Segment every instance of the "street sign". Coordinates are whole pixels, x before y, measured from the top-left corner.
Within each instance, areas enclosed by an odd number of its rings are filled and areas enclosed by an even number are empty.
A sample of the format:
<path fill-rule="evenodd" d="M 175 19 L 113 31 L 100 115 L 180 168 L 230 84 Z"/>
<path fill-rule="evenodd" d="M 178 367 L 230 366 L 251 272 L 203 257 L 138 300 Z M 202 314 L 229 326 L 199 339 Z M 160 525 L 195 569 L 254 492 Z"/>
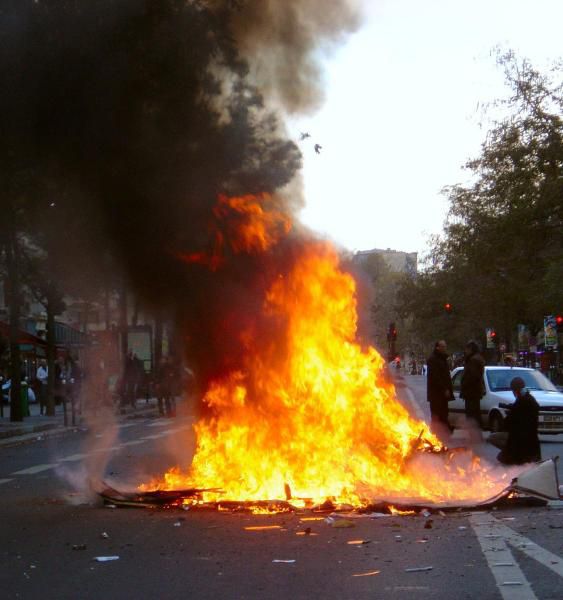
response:
<path fill-rule="evenodd" d="M 518 324 L 517 328 L 518 332 L 518 349 L 522 351 L 528 350 L 530 343 L 530 337 L 528 327 L 524 324 Z"/>
<path fill-rule="evenodd" d="M 554 315 L 549 315 L 544 317 L 544 343 L 545 347 L 557 348 L 557 326 L 556 319 Z"/>

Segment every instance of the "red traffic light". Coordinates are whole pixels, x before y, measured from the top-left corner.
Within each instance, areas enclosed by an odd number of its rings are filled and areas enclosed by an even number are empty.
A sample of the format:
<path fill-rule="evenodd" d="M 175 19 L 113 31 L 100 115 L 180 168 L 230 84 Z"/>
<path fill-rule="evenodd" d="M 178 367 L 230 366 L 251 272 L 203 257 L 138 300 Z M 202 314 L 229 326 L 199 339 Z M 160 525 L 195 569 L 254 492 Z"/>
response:
<path fill-rule="evenodd" d="M 497 334 L 496 331 L 491 331 L 490 336 L 492 339 L 496 338 Z"/>
<path fill-rule="evenodd" d="M 561 325 L 563 325 L 563 315 L 557 315 L 556 318 L 556 324 L 560 326 Z"/>
<path fill-rule="evenodd" d="M 444 307 L 446 311 L 447 312 L 451 312 L 452 308 L 452 305 L 450 303 L 446 303 L 444 306 Z"/>

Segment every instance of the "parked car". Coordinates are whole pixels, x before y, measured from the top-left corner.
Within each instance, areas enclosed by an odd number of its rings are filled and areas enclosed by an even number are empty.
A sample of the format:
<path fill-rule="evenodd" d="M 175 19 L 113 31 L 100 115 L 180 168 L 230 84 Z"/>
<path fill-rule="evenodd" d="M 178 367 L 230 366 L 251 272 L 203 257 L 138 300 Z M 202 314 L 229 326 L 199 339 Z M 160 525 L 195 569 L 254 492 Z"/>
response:
<path fill-rule="evenodd" d="M 516 400 L 510 388 L 510 382 L 515 377 L 521 377 L 525 382 L 527 387 L 537 401 L 540 407 L 538 434 L 558 434 L 563 433 L 563 393 L 559 392 L 549 379 L 540 372 L 530 368 L 485 366 L 485 382 L 486 394 L 481 400 L 481 411 L 483 426 L 495 431 L 502 431 L 504 427 L 504 421 L 508 411 L 500 404 L 511 404 Z M 464 400 L 460 398 L 461 377 L 464 369 L 460 367 L 455 369 L 451 372 L 454 391 L 455 400 L 449 403 L 450 421 L 454 426 L 460 423 L 465 409 Z"/>

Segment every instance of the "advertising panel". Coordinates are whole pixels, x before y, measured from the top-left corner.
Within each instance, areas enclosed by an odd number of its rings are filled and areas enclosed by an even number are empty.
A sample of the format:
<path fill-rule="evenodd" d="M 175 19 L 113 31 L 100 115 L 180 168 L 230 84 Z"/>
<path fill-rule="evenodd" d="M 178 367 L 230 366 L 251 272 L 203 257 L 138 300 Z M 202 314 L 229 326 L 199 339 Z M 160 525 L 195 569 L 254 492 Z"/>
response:
<path fill-rule="evenodd" d="M 556 319 L 554 315 L 549 315 L 544 317 L 544 344 L 546 348 L 557 348 L 557 344 L 558 340 L 557 335 L 557 326 Z"/>

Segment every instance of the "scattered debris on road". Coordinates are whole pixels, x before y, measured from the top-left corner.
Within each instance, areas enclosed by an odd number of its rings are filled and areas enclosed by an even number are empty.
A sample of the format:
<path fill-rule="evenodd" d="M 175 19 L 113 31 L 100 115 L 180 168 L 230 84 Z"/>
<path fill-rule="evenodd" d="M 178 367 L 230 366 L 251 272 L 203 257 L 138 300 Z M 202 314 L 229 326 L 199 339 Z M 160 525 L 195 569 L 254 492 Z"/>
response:
<path fill-rule="evenodd" d="M 346 519 L 333 519 L 329 517 L 325 520 L 331 527 L 336 528 L 351 528 L 356 526 L 354 522 L 350 520 Z"/>
<path fill-rule="evenodd" d="M 115 555 L 111 555 L 113 556 L 102 556 L 94 557 L 93 561 L 94 560 L 98 562 L 106 562 L 119 560 L 120 557 Z"/>
<path fill-rule="evenodd" d="M 291 564 L 296 562 L 296 560 L 294 559 L 274 559 L 273 558 L 272 563 L 282 563 Z"/>

